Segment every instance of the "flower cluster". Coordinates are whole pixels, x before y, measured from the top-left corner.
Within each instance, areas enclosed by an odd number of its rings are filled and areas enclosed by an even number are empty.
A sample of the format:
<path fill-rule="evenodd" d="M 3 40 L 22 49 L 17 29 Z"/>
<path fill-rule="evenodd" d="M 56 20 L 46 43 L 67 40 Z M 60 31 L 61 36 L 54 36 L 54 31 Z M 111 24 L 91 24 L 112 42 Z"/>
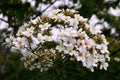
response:
<path fill-rule="evenodd" d="M 25 67 L 30 69 L 31 70 L 37 68 L 39 68 L 41 72 L 45 70 L 47 70 L 53 65 L 53 61 L 56 59 L 56 55 L 60 53 L 63 55 L 63 58 L 68 55 L 74 60 L 82 62 L 83 66 L 93 71 L 95 67 L 100 67 L 98 68 L 107 70 L 108 65 L 108 61 L 110 60 L 108 48 L 107 46 L 108 44 L 105 37 L 100 30 L 96 28 L 90 27 L 88 23 L 87 24 L 87 19 L 84 18 L 78 14 L 77 15 L 77 11 L 73 10 L 68 10 L 70 9 L 65 10 L 55 9 L 46 16 L 39 17 L 34 20 L 32 20 L 27 24 L 25 24 L 19 29 L 17 35 L 16 33 L 16 37 L 11 36 L 11 37 L 6 39 L 6 41 L 8 44 L 8 46 L 11 46 L 11 49 L 16 51 L 17 50 L 21 52 L 23 56 L 21 60 L 25 61 L 24 62 Z"/>

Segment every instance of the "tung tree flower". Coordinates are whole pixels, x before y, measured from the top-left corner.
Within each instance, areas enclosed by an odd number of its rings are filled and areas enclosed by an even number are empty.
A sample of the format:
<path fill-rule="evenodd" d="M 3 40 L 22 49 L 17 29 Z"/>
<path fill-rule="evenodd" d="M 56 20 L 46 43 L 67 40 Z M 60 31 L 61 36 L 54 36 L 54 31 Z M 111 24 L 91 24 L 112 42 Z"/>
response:
<path fill-rule="evenodd" d="M 83 66 L 89 69 L 93 72 L 95 67 L 100 67 L 98 68 L 107 70 L 108 65 L 108 61 L 110 61 L 109 53 L 107 45 L 108 45 L 108 43 L 104 35 L 100 29 L 91 27 L 89 25 L 86 18 L 84 18 L 78 14 L 77 15 L 77 11 L 68 9 L 66 10 L 55 9 L 49 14 L 45 16 L 39 17 L 20 27 L 17 34 L 16 33 L 16 37 L 12 36 L 11 37 L 6 39 L 6 42 L 10 48 L 10 45 L 12 50 L 14 47 L 14 50 L 20 51 L 23 56 L 23 57 L 20 59 L 24 61 L 24 66 L 29 69 L 31 70 L 36 69 L 40 69 L 40 73 L 49 69 L 49 67 L 53 66 L 54 62 L 58 56 L 59 55 L 60 56 L 61 54 L 61 60 L 69 56 L 72 59 L 82 63 Z M 56 29 L 58 29 L 56 31 L 60 31 L 56 34 L 55 30 Z M 56 36 L 56 38 L 52 38 L 55 36 Z"/>

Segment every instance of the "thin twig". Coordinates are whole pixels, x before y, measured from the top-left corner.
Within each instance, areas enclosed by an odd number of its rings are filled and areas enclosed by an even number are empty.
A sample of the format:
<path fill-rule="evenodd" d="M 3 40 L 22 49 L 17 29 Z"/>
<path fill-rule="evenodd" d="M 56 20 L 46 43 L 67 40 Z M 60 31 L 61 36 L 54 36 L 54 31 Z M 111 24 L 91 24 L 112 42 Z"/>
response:
<path fill-rule="evenodd" d="M 0 20 L 5 22 L 8 23 L 8 21 L 4 20 L 6 19 L 0 18 Z"/>
<path fill-rule="evenodd" d="M 116 54 L 120 51 L 120 49 L 119 47 L 116 51 L 109 55 L 112 56 Z"/>
<path fill-rule="evenodd" d="M 53 2 L 47 7 L 43 10 L 38 13 L 34 18 L 34 19 L 38 16 L 39 16 L 52 6 L 57 0 L 56 0 Z"/>

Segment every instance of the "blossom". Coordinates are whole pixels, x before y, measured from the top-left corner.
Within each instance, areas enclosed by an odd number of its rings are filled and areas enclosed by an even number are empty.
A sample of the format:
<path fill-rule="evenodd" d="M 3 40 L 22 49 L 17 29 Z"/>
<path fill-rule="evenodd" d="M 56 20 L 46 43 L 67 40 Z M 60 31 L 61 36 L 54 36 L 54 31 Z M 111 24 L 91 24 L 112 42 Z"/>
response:
<path fill-rule="evenodd" d="M 63 16 L 65 17 L 61 19 L 65 21 L 65 23 L 70 22 L 68 21 L 72 18 L 69 16 Z"/>
<path fill-rule="evenodd" d="M 81 17 L 79 14 L 75 14 L 74 17 L 76 20 L 80 21 Z"/>
<path fill-rule="evenodd" d="M 12 42 L 14 46 L 18 49 L 22 49 L 24 47 L 25 43 L 25 38 L 24 37 L 20 38 L 22 37 L 17 37 L 15 41 Z"/>
<path fill-rule="evenodd" d="M 80 48 L 79 46 L 79 50 L 81 53 L 85 53 L 87 50 L 85 46 L 83 44 Z"/>
<path fill-rule="evenodd" d="M 46 23 L 45 24 L 41 25 L 43 24 L 39 25 L 39 28 L 41 28 L 41 31 L 47 30 L 51 25 L 52 24 Z"/>
<path fill-rule="evenodd" d="M 42 43 L 44 43 L 45 38 L 42 34 L 38 33 L 37 36 L 38 41 Z"/>
<path fill-rule="evenodd" d="M 61 14 L 57 14 L 56 19 L 57 20 L 60 22 L 60 20 L 64 20 L 65 18 L 64 14 L 60 13 Z"/>
<path fill-rule="evenodd" d="M 87 63 L 83 65 L 86 66 L 88 68 L 90 68 L 92 66 L 97 67 L 98 65 L 97 64 L 98 60 L 97 59 L 93 59 L 95 58 L 91 55 L 90 56 L 86 58 L 85 63 Z"/>
<path fill-rule="evenodd" d="M 73 51 L 74 47 L 72 46 L 68 46 L 64 51 L 65 55 L 66 54 L 72 55 L 71 56 L 75 54 L 76 52 L 74 49 Z"/>
<path fill-rule="evenodd" d="M 71 37 L 73 36 L 69 33 L 72 32 L 74 30 L 73 27 L 69 27 L 71 28 L 67 28 L 63 29 L 63 33 L 65 34 L 65 38 L 67 36 Z"/>
<path fill-rule="evenodd" d="M 110 60 L 109 54 L 105 54 L 105 59 L 106 57 L 107 61 L 111 61 Z"/>
<path fill-rule="evenodd" d="M 82 40 L 78 40 L 77 39 L 76 44 L 75 46 L 78 51 L 81 46 L 82 46 L 81 41 Z"/>
<path fill-rule="evenodd" d="M 48 17 L 52 19 L 55 19 L 56 22 L 56 16 L 57 18 L 56 13 L 55 15 L 52 11 L 51 13 L 49 13 Z"/>
<path fill-rule="evenodd" d="M 78 12 L 73 9 L 66 9 L 66 12 L 73 13 L 75 13 Z"/>
<path fill-rule="evenodd" d="M 110 61 L 109 53 L 108 48 L 108 43 L 104 35 L 103 35 L 101 30 L 96 27 L 97 28 L 92 27 L 86 22 L 87 20 L 88 19 L 84 18 L 78 14 L 77 15 L 77 11 L 69 9 L 64 10 L 56 9 L 46 15 L 47 16 L 42 16 L 42 18 L 39 17 L 35 19 L 30 21 L 29 23 L 25 23 L 24 25 L 20 27 L 15 37 L 13 36 L 11 36 L 5 40 L 8 45 L 8 47 L 11 47 L 11 50 L 14 51 L 20 51 L 21 55 L 22 53 L 22 57 L 21 59 L 24 63 L 25 68 L 32 70 L 37 68 L 38 69 L 42 72 L 48 70 L 49 68 L 50 67 L 54 65 L 54 63 L 53 61 L 60 56 L 62 61 L 63 58 L 64 59 L 69 56 L 70 59 L 73 60 L 80 62 L 82 62 L 82 65 L 87 68 L 91 70 L 93 72 L 95 67 L 100 67 L 98 68 L 107 70 L 108 65 L 108 61 Z M 81 25 L 82 23 L 82 27 Z"/>
<path fill-rule="evenodd" d="M 90 30 L 90 25 L 86 23 L 85 24 L 85 29 L 88 33 Z"/>
<path fill-rule="evenodd" d="M 92 48 L 90 47 L 94 46 L 94 41 L 93 40 L 88 38 L 89 37 L 84 37 L 86 38 L 81 41 L 82 45 L 84 45 L 88 48 Z"/>
<path fill-rule="evenodd" d="M 11 46 L 12 44 L 12 42 L 10 38 L 6 38 L 5 40 L 8 46 Z"/>
<path fill-rule="evenodd" d="M 103 62 L 102 62 L 100 66 L 100 69 L 104 69 L 107 70 L 108 64 L 109 63 Z"/>
<path fill-rule="evenodd" d="M 106 44 L 100 44 L 102 45 L 97 45 L 96 48 L 100 49 L 101 53 L 109 53 L 108 48 Z"/>
<path fill-rule="evenodd" d="M 70 37 L 67 37 L 63 39 L 63 42 L 64 46 L 73 46 L 75 44 L 76 40 L 75 39 Z"/>
<path fill-rule="evenodd" d="M 23 35 L 26 37 L 28 37 L 32 36 L 30 32 L 28 31 L 23 31 L 22 34 Z"/>
<path fill-rule="evenodd" d="M 74 19 L 70 19 L 69 21 L 71 27 L 72 25 L 76 30 L 78 28 L 78 24 L 79 24 L 78 20 Z"/>
<path fill-rule="evenodd" d="M 73 30 L 69 32 L 71 37 L 79 37 L 80 33 L 81 31 L 82 33 L 82 29 L 81 27 L 78 31 L 73 29 Z"/>
<path fill-rule="evenodd" d="M 77 60 L 78 61 L 82 61 L 84 64 L 84 62 L 86 59 L 85 58 L 85 54 L 80 52 L 76 52 L 74 55 Z"/>
<path fill-rule="evenodd" d="M 80 32 L 79 35 L 79 39 L 83 40 L 83 38 L 84 40 L 86 36 L 87 36 L 85 32 L 83 31 L 84 32 Z"/>
<path fill-rule="evenodd" d="M 38 44 L 40 43 L 38 39 L 36 37 L 32 36 L 31 39 L 32 37 L 32 42 L 37 45 Z"/>
<path fill-rule="evenodd" d="M 91 28 L 90 30 L 92 34 L 96 34 L 101 33 L 101 30 L 99 28 L 95 27 L 94 29 Z"/>
<path fill-rule="evenodd" d="M 18 33 L 15 35 L 20 36 L 22 35 L 22 30 L 18 30 Z"/>
<path fill-rule="evenodd" d="M 66 35 L 65 32 L 65 30 L 63 28 L 59 33 L 58 35 L 60 39 L 64 39 Z"/>
<path fill-rule="evenodd" d="M 101 62 L 105 61 L 104 55 L 98 54 L 96 54 L 96 56 L 97 60 Z"/>
<path fill-rule="evenodd" d="M 104 35 L 103 34 L 100 36 L 103 43 L 105 44 L 109 44 L 106 39 Z"/>

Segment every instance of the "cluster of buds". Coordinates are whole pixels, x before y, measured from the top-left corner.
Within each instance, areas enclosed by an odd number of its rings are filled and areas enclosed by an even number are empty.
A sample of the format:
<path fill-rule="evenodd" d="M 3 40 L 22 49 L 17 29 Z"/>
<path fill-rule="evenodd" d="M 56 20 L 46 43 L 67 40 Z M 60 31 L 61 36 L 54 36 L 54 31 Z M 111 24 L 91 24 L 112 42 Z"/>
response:
<path fill-rule="evenodd" d="M 91 27 L 89 25 L 86 18 L 84 18 L 78 14 L 77 15 L 77 11 L 73 10 L 68 10 L 70 9 L 65 10 L 55 9 L 47 15 L 46 16 L 38 17 L 35 19 L 30 21 L 29 23 L 25 24 L 19 28 L 18 32 L 16 35 L 16 37 L 10 36 L 11 37 L 6 39 L 6 44 L 7 42 L 8 46 L 11 46 L 11 49 L 16 51 L 20 51 L 23 56 L 23 57 L 20 59 L 24 61 L 24 63 L 25 67 L 30 69 L 30 70 L 38 68 L 41 72 L 44 71 L 48 70 L 53 64 L 55 59 L 57 58 L 57 54 L 61 54 L 62 55 L 62 59 L 66 57 L 67 56 L 69 56 L 74 60 L 81 62 L 83 66 L 89 69 L 93 72 L 95 67 L 100 67 L 98 68 L 107 70 L 108 65 L 108 61 L 110 61 L 109 53 L 107 45 L 108 45 L 108 42 L 107 42 L 105 37 L 99 29 Z"/>

